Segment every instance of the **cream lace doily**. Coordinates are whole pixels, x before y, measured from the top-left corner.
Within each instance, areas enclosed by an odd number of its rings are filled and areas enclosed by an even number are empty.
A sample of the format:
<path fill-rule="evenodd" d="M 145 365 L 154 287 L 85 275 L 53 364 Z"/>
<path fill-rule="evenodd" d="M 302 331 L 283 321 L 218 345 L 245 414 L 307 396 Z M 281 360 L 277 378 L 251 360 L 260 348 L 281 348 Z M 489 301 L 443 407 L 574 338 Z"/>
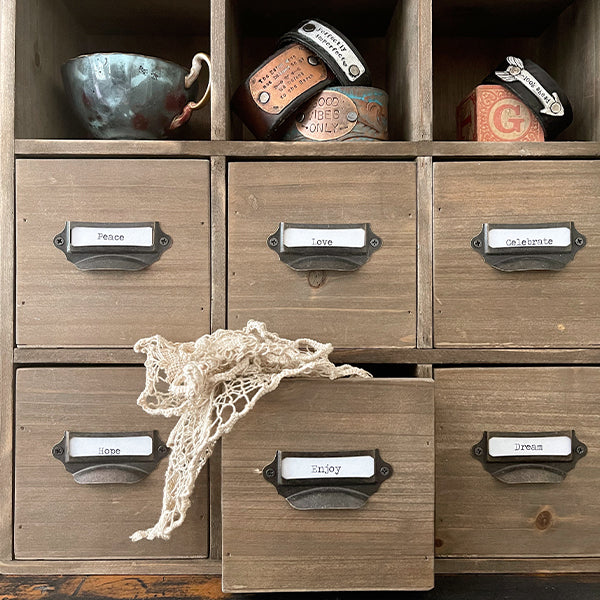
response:
<path fill-rule="evenodd" d="M 203 336 L 194 342 L 180 343 L 170 342 L 158 335 L 138 341 L 133 349 L 146 354 L 146 385 L 137 402 L 147 413 L 179 418 L 169 437 L 167 444 L 171 449 L 165 480 L 162 510 L 158 521 L 152 528 L 135 532 L 131 537 L 133 541 L 158 538 L 169 539 L 171 532 L 184 521 L 196 479 L 211 454 L 218 439 L 231 430 L 235 423 L 252 409 L 258 399 L 277 388 L 283 378 L 302 376 L 336 378 L 347 376 L 371 377 L 367 371 L 349 365 L 335 366 L 328 357 L 333 348 L 331 344 L 323 344 L 309 339 L 287 340 L 267 331 L 264 323 L 250 320 L 242 330 L 219 330 L 212 334 Z"/>

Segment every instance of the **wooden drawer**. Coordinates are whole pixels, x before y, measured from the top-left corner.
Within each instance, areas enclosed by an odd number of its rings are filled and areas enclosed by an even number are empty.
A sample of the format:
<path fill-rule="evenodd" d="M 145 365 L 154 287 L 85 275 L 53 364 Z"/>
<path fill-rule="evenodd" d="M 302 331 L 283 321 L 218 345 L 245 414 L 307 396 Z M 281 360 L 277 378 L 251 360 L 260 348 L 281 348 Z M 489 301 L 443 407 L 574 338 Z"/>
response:
<path fill-rule="evenodd" d="M 430 589 L 433 585 L 432 536 L 433 508 L 433 381 L 424 379 L 397 379 L 351 380 L 306 380 L 286 381 L 274 392 L 263 398 L 223 441 L 223 589 L 230 592 L 318 590 Z M 378 449 L 383 460 L 391 465 L 393 472 L 361 508 L 350 510 L 296 510 L 260 472 L 274 460 L 277 451 L 292 453 L 323 453 L 326 458 L 337 452 Z"/>
<path fill-rule="evenodd" d="M 435 374 L 436 418 L 436 551 L 439 556 L 501 558 L 600 557 L 600 544 L 597 533 L 600 523 L 600 417 L 597 410 L 597 391 L 600 384 L 600 369 L 591 367 L 436 369 Z M 534 433 L 573 432 L 581 444 L 576 444 L 573 456 L 582 453 L 576 462 L 559 463 L 562 469 L 573 467 L 562 481 L 551 471 L 538 468 L 545 466 L 550 469 L 552 462 L 535 462 L 536 470 L 508 469 L 503 477 L 510 480 L 554 478 L 560 483 L 505 483 L 488 472 L 475 456 L 476 451 L 488 468 L 505 468 L 507 463 L 487 463 L 487 451 L 473 449 L 482 439 L 484 433 Z M 539 452 L 546 442 L 520 443 L 517 451 L 513 445 L 528 436 L 522 435 L 511 443 L 511 454 L 526 454 L 517 464 L 530 463 L 541 458 L 531 458 L 532 445 Z M 587 454 L 577 447 L 587 445 Z"/>
<path fill-rule="evenodd" d="M 17 370 L 16 397 L 15 485 L 14 546 L 16 559 L 97 559 L 206 557 L 208 550 L 208 487 L 206 471 L 200 476 L 184 526 L 174 531 L 170 541 L 131 542 L 128 537 L 136 530 L 151 527 L 160 514 L 165 471 L 169 460 L 165 457 L 145 479 L 133 484 L 108 484 L 86 485 L 77 483 L 61 462 L 53 456 L 53 447 L 61 441 L 65 431 L 97 433 L 139 432 L 157 430 L 163 442 L 167 441 L 170 430 L 176 421 L 148 415 L 136 403 L 136 398 L 144 386 L 144 368 L 30 368 Z"/>
<path fill-rule="evenodd" d="M 17 160 L 17 214 L 16 341 L 18 345 L 45 346 L 122 346 L 131 346 L 140 338 L 158 333 L 169 339 L 182 340 L 194 339 L 209 332 L 210 271 L 209 266 L 209 164 L 202 160 L 34 160 Z M 140 271 L 79 271 L 53 243 L 54 237 L 65 229 L 65 221 L 112 223 L 158 222 L 162 230 L 172 238 L 172 244 L 155 263 Z"/>
<path fill-rule="evenodd" d="M 290 163 L 233 163 L 229 169 L 229 285 L 228 326 L 236 330 L 252 318 L 266 322 L 268 328 L 287 338 L 309 337 L 333 343 L 337 347 L 414 347 L 416 343 L 415 305 L 416 301 L 416 168 L 414 163 L 370 162 L 294 162 Z M 296 224 L 339 225 L 369 223 L 373 232 L 383 240 L 380 247 L 358 270 L 345 272 L 329 270 L 296 271 L 280 261 L 277 253 L 267 246 L 267 239 L 279 230 L 280 222 Z"/>
<path fill-rule="evenodd" d="M 434 168 L 434 346 L 439 347 L 519 347 L 542 348 L 588 347 L 600 345 L 600 315 L 597 291 L 600 287 L 600 201 L 600 167 L 597 161 L 509 161 L 484 163 L 437 163 Z M 487 264 L 471 246 L 471 240 L 481 232 L 483 224 L 538 224 L 573 222 L 576 228 L 586 239 L 586 244 L 562 270 L 503 272 Z"/>

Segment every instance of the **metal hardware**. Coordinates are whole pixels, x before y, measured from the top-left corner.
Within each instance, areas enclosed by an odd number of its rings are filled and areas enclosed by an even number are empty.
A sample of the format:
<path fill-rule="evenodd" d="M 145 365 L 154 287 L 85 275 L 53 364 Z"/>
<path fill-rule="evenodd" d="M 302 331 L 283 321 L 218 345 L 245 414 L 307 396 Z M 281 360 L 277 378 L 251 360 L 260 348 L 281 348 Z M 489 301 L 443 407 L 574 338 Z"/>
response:
<path fill-rule="evenodd" d="M 587 454 L 587 446 L 578 440 L 574 430 L 555 432 L 484 432 L 482 439 L 471 448 L 472 456 L 481 463 L 486 471 L 501 482 L 508 484 L 541 483 L 560 483 L 575 466 L 578 460 Z"/>
<path fill-rule="evenodd" d="M 484 261 L 499 270 L 509 272 L 535 270 L 560 270 L 572 261 L 577 251 L 586 245 L 586 238 L 576 230 L 573 222 L 524 224 L 484 224 L 480 233 L 471 240 L 471 247 L 483 257 Z"/>
<path fill-rule="evenodd" d="M 269 102 L 270 98 L 270 94 L 268 92 L 264 91 L 260 93 L 259 97 L 259 101 L 261 104 L 265 104 Z"/>
<path fill-rule="evenodd" d="M 340 452 L 283 452 L 278 450 L 274 460 L 263 468 L 263 475 L 266 481 L 274 485 L 281 496 L 285 497 L 292 507 L 299 510 L 336 509 L 356 509 L 362 507 L 379 488 L 382 482 L 392 476 L 393 470 L 391 465 L 382 460 L 376 448 L 370 451 Z"/>
<path fill-rule="evenodd" d="M 74 480 L 81 484 L 100 484 L 135 483 L 141 480 L 154 470 L 160 461 L 171 451 L 160 439 L 158 432 L 154 430 L 149 432 L 95 433 L 66 431 L 62 440 L 52 448 L 52 455 L 64 465 L 66 470 L 73 475 Z"/>
<path fill-rule="evenodd" d="M 368 261 L 372 253 L 381 247 L 382 239 L 373 233 L 369 223 L 355 224 L 297 224 L 281 222 L 278 230 L 267 239 L 267 245 L 279 255 L 280 260 L 293 269 L 299 271 L 309 271 L 314 270 L 353 271 L 359 268 Z"/>
<path fill-rule="evenodd" d="M 158 222 L 118 223 L 80 222 L 67 221 L 64 230 L 54 237 L 54 246 L 63 252 L 68 260 L 81 270 L 120 270 L 131 271 L 143 269 L 160 259 L 162 253 L 171 247 L 173 239 L 162 231 Z"/>

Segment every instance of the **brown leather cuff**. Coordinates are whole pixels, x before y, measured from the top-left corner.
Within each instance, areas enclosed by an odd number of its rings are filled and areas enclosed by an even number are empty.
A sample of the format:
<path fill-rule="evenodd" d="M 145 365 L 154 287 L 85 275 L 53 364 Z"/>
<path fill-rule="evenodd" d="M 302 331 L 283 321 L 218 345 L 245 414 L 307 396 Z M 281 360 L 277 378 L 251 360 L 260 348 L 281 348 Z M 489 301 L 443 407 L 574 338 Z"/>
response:
<path fill-rule="evenodd" d="M 337 86 L 325 89 L 309 100 L 296 114 L 295 120 L 290 123 L 283 137 L 287 141 L 349 141 L 388 140 L 388 94 L 381 89 L 361 86 Z"/>
<path fill-rule="evenodd" d="M 232 108 L 256 137 L 262 140 L 271 140 L 280 138 L 283 134 L 287 120 L 293 116 L 298 108 L 312 96 L 335 80 L 334 74 L 313 51 L 298 43 L 294 43 L 280 49 L 265 61 L 238 87 L 231 101 Z"/>

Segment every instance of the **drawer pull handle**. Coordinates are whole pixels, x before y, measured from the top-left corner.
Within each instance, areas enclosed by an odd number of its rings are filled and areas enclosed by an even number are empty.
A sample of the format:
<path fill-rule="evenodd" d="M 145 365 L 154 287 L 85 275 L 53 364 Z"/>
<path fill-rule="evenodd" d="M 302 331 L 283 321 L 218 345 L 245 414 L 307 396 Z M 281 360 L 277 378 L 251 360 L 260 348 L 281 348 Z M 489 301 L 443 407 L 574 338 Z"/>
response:
<path fill-rule="evenodd" d="M 501 271 L 560 270 L 573 260 L 576 253 L 586 245 L 586 238 L 576 230 L 573 222 L 526 224 L 484 224 L 481 232 L 471 240 L 471 247 L 482 256 L 486 263 Z"/>
<path fill-rule="evenodd" d="M 263 477 L 276 488 L 278 493 L 285 498 L 293 508 L 300 510 L 331 509 L 356 509 L 362 507 L 379 488 L 381 483 L 393 475 L 392 466 L 381 459 L 378 449 L 376 449 L 371 451 L 337 452 L 283 452 L 278 450 L 274 460 L 262 470 Z"/>
<path fill-rule="evenodd" d="M 82 484 L 99 484 L 136 483 L 152 472 L 160 461 L 171 451 L 160 439 L 158 432 L 154 430 L 148 432 L 98 433 L 76 432 L 66 431 L 62 440 L 52 448 L 52 455 L 64 465 L 66 470 L 73 475 L 75 482 Z"/>
<path fill-rule="evenodd" d="M 369 223 L 355 224 L 298 224 L 281 222 L 277 231 L 268 237 L 267 246 L 276 252 L 281 260 L 291 268 L 298 271 L 324 270 L 343 271 L 354 271 L 366 263 L 372 254 L 382 246 L 382 239 L 373 233 Z"/>
<path fill-rule="evenodd" d="M 573 429 L 572 431 L 515 433 L 509 432 L 484 432 L 481 440 L 471 448 L 471 455 L 481 463 L 486 471 L 501 482 L 508 484 L 537 483 L 560 483 L 575 466 L 578 460 L 587 454 L 587 446 L 578 440 Z"/>
<path fill-rule="evenodd" d="M 67 221 L 64 230 L 54 237 L 54 246 L 63 252 L 68 260 L 81 270 L 120 270 L 131 271 L 143 269 L 160 259 L 163 252 L 172 246 L 172 238 L 162 231 L 158 222 L 118 223 L 103 223 Z"/>

